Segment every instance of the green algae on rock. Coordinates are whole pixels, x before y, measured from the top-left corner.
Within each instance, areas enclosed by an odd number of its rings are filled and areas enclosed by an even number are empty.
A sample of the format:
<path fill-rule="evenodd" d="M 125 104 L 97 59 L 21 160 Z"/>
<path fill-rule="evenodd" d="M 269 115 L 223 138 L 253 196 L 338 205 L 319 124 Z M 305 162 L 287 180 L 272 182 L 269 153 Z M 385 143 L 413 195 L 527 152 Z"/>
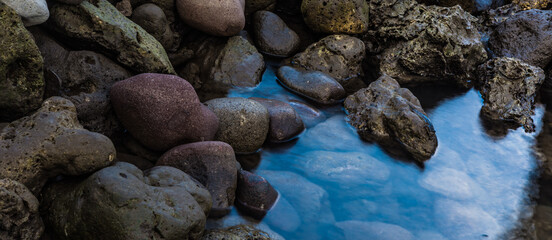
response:
<path fill-rule="evenodd" d="M 368 29 L 368 23 L 369 7 L 366 0 L 303 0 L 301 6 L 301 11 L 304 18 L 305 22 L 310 28 L 316 32 L 329 33 L 337 33 L 358 34 L 366 32 Z"/>

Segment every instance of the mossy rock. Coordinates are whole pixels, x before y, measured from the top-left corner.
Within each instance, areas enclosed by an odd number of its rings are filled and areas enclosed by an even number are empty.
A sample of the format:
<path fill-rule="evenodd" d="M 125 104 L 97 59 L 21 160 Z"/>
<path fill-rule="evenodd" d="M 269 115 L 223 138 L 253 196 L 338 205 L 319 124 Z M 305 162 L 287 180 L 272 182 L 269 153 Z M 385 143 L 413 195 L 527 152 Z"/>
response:
<path fill-rule="evenodd" d="M 369 6 L 365 0 L 303 0 L 301 7 L 301 11 L 306 24 L 315 32 L 330 33 L 335 33 L 358 34 L 366 32 L 368 29 Z"/>

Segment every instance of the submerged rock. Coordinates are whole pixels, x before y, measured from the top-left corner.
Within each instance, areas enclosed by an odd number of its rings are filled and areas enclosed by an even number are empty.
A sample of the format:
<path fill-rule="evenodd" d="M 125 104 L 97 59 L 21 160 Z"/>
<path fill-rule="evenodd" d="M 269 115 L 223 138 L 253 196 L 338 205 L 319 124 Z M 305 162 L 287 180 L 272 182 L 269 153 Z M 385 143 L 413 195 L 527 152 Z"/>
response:
<path fill-rule="evenodd" d="M 256 101 L 260 103 L 267 108 L 270 116 L 270 121 L 269 125 L 270 127 L 267 141 L 274 142 L 283 142 L 288 141 L 294 138 L 305 130 L 305 127 L 301 118 L 299 115 L 290 104 L 280 101 L 272 99 L 268 99 L 252 97 L 251 99 Z"/>
<path fill-rule="evenodd" d="M 260 51 L 266 54 L 282 57 L 287 57 L 294 53 L 298 50 L 300 42 L 299 36 L 291 29 L 285 23 L 278 15 L 268 11 L 258 11 L 253 16 L 253 25 L 256 44 L 259 48 Z"/>
<path fill-rule="evenodd" d="M 201 240 L 245 240 L 243 239 L 250 240 L 270 240 L 272 239 L 269 234 L 263 231 L 259 230 L 255 228 L 250 225 L 238 225 L 223 229 L 217 229 L 207 230 L 205 234 Z"/>
<path fill-rule="evenodd" d="M 321 104 L 331 104 L 339 102 L 347 96 L 345 90 L 340 83 L 330 76 L 320 71 L 309 71 L 293 68 L 295 67 L 284 66 L 279 68 L 277 73 L 278 79 L 285 87 L 298 94 L 309 99 Z"/>
<path fill-rule="evenodd" d="M 482 116 L 492 120 L 507 121 L 512 121 L 523 126 L 526 132 L 535 132 L 535 126 L 531 117 L 535 104 L 535 98 L 541 85 L 545 78 L 544 72 L 541 68 L 529 65 L 518 59 L 510 58 L 494 58 L 479 67 L 479 72 L 481 84 L 481 93 L 484 100 L 484 104 L 481 110 Z"/>
<path fill-rule="evenodd" d="M 222 0 L 214 2 L 199 0 L 177 0 L 176 5 L 180 18 L 187 24 L 197 29 L 212 35 L 219 36 L 233 36 L 243 29 L 245 25 L 245 17 L 244 13 L 245 5 L 245 0 Z"/>
<path fill-rule="evenodd" d="M 35 196 L 22 184 L 16 181 L 9 179 L 0 179 L 0 239 L 14 239 L 37 240 L 41 237 L 44 231 L 44 225 L 40 217 L 39 210 L 39 202 Z"/>
<path fill-rule="evenodd" d="M 267 180 L 260 176 L 244 170 L 239 170 L 238 179 L 238 185 L 236 193 L 236 205 L 240 210 L 257 219 L 262 219 L 275 203 L 278 198 L 278 193 L 270 184 Z"/>
<path fill-rule="evenodd" d="M 5 4 L 15 10 L 21 17 L 25 26 L 27 27 L 40 24 L 45 22 L 49 17 L 49 12 L 46 0 L 0 0 Z"/>
<path fill-rule="evenodd" d="M 206 216 L 211 206 L 211 198 L 208 191 L 191 177 L 177 169 L 169 167 L 157 167 L 144 172 L 129 163 L 118 163 L 113 166 L 98 171 L 80 183 L 70 182 L 58 182 L 47 188 L 43 196 L 44 219 L 51 228 L 57 239 L 118 239 L 122 240 L 141 239 L 200 239 L 205 228 Z"/>
<path fill-rule="evenodd" d="M 412 233 L 405 229 L 397 225 L 380 222 L 366 222 L 351 220 L 353 221 L 349 221 L 339 222 L 336 225 L 344 231 L 346 239 L 369 239 L 402 240 L 410 240 L 415 239 Z"/>
<path fill-rule="evenodd" d="M 106 137 L 100 134 L 87 131 L 79 124 L 75 107 L 69 100 L 58 97 L 53 97 L 46 100 L 38 111 L 34 114 L 11 123 L 0 132 L 0 165 L 4 166 L 0 170 L 0 177 L 13 179 L 27 186 L 34 194 L 38 194 L 48 179 L 60 175 L 77 176 L 93 172 L 109 165 L 115 158 L 115 149 L 112 142 Z"/>
<path fill-rule="evenodd" d="M 336 33 L 359 34 L 368 30 L 369 5 L 368 5 L 366 0 L 334 0 L 330 1 L 324 0 L 303 0 L 301 6 L 301 10 L 305 23 L 313 30 L 317 32 L 328 33 Z"/>
<path fill-rule="evenodd" d="M 176 51 L 180 44 L 180 35 L 173 31 L 167 18 L 165 14 L 162 9 L 158 6 L 151 3 L 147 3 L 135 8 L 132 14 L 131 20 L 140 26 L 149 33 L 156 39 L 159 41 L 166 51 Z"/>
<path fill-rule="evenodd" d="M 345 107 L 348 112 L 349 123 L 355 127 L 362 138 L 369 141 L 373 141 L 377 142 L 385 147 L 391 148 L 395 146 L 399 146 L 408 152 L 418 161 L 424 161 L 428 159 L 435 153 L 437 146 L 437 138 L 432 124 L 427 115 L 422 108 L 417 98 L 407 88 L 400 88 L 399 84 L 392 78 L 388 76 L 382 76 L 376 81 L 370 84 L 368 88 L 362 89 L 347 98 L 344 103 Z"/>

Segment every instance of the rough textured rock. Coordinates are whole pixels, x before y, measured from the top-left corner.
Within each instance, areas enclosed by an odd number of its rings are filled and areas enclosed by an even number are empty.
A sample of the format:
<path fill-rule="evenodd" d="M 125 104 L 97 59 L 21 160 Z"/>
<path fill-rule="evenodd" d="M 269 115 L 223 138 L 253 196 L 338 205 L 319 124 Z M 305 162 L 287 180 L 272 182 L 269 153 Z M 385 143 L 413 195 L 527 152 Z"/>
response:
<path fill-rule="evenodd" d="M 305 23 L 312 29 L 317 32 L 328 33 L 336 33 L 359 34 L 368 30 L 368 24 L 369 6 L 366 0 L 335 0 L 331 1 L 323 0 L 303 0 L 301 6 L 301 10 Z"/>
<path fill-rule="evenodd" d="M 370 4 L 370 31 L 362 38 L 365 42 L 369 56 L 369 61 L 378 72 L 377 76 L 385 74 L 396 79 L 401 84 L 430 82 L 447 83 L 453 83 L 467 87 L 471 86 L 475 77 L 477 66 L 487 60 L 487 55 L 477 28 L 477 19 L 457 6 L 451 7 L 426 6 L 411 0 L 399 1 L 373 0 Z"/>
<path fill-rule="evenodd" d="M 552 4 L 552 2 L 549 0 L 512 0 L 512 3 L 519 6 L 524 10 L 537 9 L 549 9 Z"/>
<path fill-rule="evenodd" d="M 422 3 L 428 5 L 435 5 L 445 7 L 452 7 L 456 5 L 460 5 L 462 8 L 464 10 L 471 13 L 475 12 L 478 9 L 476 5 L 477 2 L 483 2 L 485 1 L 467 0 L 416 0 L 420 3 Z"/>
<path fill-rule="evenodd" d="M 552 59 L 552 27 L 549 23 L 552 19 L 552 11 L 532 9 L 527 11 L 520 12 L 506 20 L 496 28 L 490 36 L 489 43 L 489 48 L 499 57 L 510 57 L 519 59 L 531 65 L 543 68 L 547 66 Z"/>
<path fill-rule="evenodd" d="M 77 5 L 83 2 L 85 0 L 57 0 L 55 1 L 67 4 Z"/>
<path fill-rule="evenodd" d="M 256 101 L 243 98 L 220 98 L 207 101 L 205 104 L 216 114 L 220 121 L 219 129 L 215 137 L 216 140 L 225 142 L 231 145 L 236 153 L 252 153 L 261 148 L 267 136 L 269 128 L 269 113 L 266 107 Z"/>
<path fill-rule="evenodd" d="M 23 116 L 39 107 L 42 99 L 44 89 L 43 66 L 43 60 L 37 47 L 33 40 L 31 35 L 25 28 L 16 12 L 6 5 L 0 2 L 0 28 L 3 29 L 0 33 L 0 39 L 2 39 L 2 44 L 0 44 L 0 90 L 0 121 L 10 121 Z"/>
<path fill-rule="evenodd" d="M 0 177 L 13 179 L 24 184 L 35 194 L 39 193 L 48 179 L 60 175 L 77 176 L 93 172 L 110 164 L 115 159 L 115 150 L 112 142 L 106 137 L 100 134 L 87 131 L 79 124 L 75 107 L 69 100 L 58 97 L 53 97 L 46 100 L 36 113 L 13 122 L 2 130 L 0 134 L 0 163 L 3 167 L 0 171 Z"/>
<path fill-rule="evenodd" d="M 358 38 L 345 35 L 330 35 L 311 45 L 303 52 L 296 54 L 291 60 L 292 66 L 299 68 L 304 68 L 310 71 L 319 71 L 329 75 L 339 82 L 348 92 L 353 92 L 361 88 L 367 86 L 362 82 L 363 73 L 361 64 L 365 56 L 365 44 Z"/>
<path fill-rule="evenodd" d="M 21 17 L 25 26 L 31 26 L 40 24 L 45 22 L 49 17 L 49 12 L 46 0 L 2 0 L 2 2 L 9 6 L 17 12 Z"/>
<path fill-rule="evenodd" d="M 44 231 L 44 225 L 39 214 L 39 202 L 35 196 L 22 184 L 16 181 L 9 179 L 0 179 L 0 239 L 16 239 L 39 240 Z"/>
<path fill-rule="evenodd" d="M 272 207 L 278 198 L 278 193 L 270 184 L 267 180 L 260 176 L 244 170 L 239 170 L 238 179 L 238 187 L 236 193 L 236 205 L 240 210 L 253 217 L 261 220 Z"/>
<path fill-rule="evenodd" d="M 202 239 L 205 240 L 245 240 L 243 239 L 250 240 L 271 240 L 272 238 L 267 233 L 257 229 L 252 226 L 248 225 L 237 225 L 224 229 L 219 229 L 207 230 L 205 234 Z"/>
<path fill-rule="evenodd" d="M 309 99 L 321 104 L 332 104 L 338 102 L 346 97 L 346 92 L 339 82 L 330 76 L 320 71 L 309 71 L 293 68 L 295 67 L 284 66 L 279 68 L 277 75 L 278 79 L 285 87 L 298 94 Z"/>
<path fill-rule="evenodd" d="M 208 2 L 201 0 L 177 0 L 176 5 L 180 18 L 187 24 L 206 33 L 217 36 L 231 36 L 235 35 L 245 27 L 245 17 L 244 13 L 245 5 L 245 0 L 224 0 L 213 2 Z"/>
<path fill-rule="evenodd" d="M 392 78 L 387 76 L 383 76 L 366 88 L 360 90 L 346 99 L 344 104 L 348 113 L 349 123 L 355 127 L 362 138 L 369 141 L 375 141 L 386 147 L 390 148 L 394 146 L 399 146 L 408 152 L 415 159 L 419 161 L 424 161 L 428 159 L 435 153 L 437 146 L 437 138 L 432 124 L 422 108 L 417 98 L 407 88 L 400 88 L 399 84 Z"/>
<path fill-rule="evenodd" d="M 162 165 L 174 167 L 179 169 L 196 179 L 207 188 L 211 195 L 213 204 L 210 216 L 215 217 L 220 217 L 229 213 L 234 202 L 237 183 L 237 175 L 238 171 L 234 152 L 231 146 L 223 142 L 207 141 L 182 145 L 171 149 L 162 156 L 157 163 L 158 166 Z"/>
<path fill-rule="evenodd" d="M 158 40 L 162 45 L 166 51 L 176 51 L 180 44 L 180 35 L 173 31 L 167 18 L 165 14 L 161 8 L 155 4 L 147 3 L 135 8 L 132 14 L 131 20 L 140 26 Z"/>
<path fill-rule="evenodd" d="M 97 49 L 109 56 L 113 56 L 118 62 L 130 68 L 136 72 L 161 73 L 169 73 L 174 74 L 175 72 L 162 45 L 152 36 L 138 25 L 133 22 L 120 13 L 113 5 L 106 0 L 92 0 L 90 1 L 84 1 L 78 5 L 54 4 L 51 8 L 51 17 L 48 22 L 48 26 L 62 37 L 67 44 L 81 48 L 92 48 Z"/>
<path fill-rule="evenodd" d="M 479 72 L 481 84 L 481 93 L 484 100 L 484 104 L 481 110 L 482 116 L 492 120 L 507 121 L 512 121 L 523 126 L 526 132 L 535 132 L 535 126 L 531 117 L 535 104 L 535 97 L 545 77 L 544 71 L 538 67 L 532 66 L 518 59 L 510 58 L 494 58 L 479 67 Z"/>
<path fill-rule="evenodd" d="M 266 54 L 282 57 L 287 57 L 296 52 L 299 48 L 300 40 L 299 36 L 293 30 L 289 28 L 283 20 L 275 14 L 268 11 L 258 11 L 253 16 L 253 31 L 257 45 L 260 51 Z"/>
<path fill-rule="evenodd" d="M 284 142 L 292 139 L 304 131 L 305 127 L 301 118 L 292 106 L 287 103 L 278 100 L 259 98 L 253 97 L 249 99 L 257 101 L 267 108 L 270 116 L 270 121 L 269 125 L 270 127 L 267 141 L 274 142 Z"/>
<path fill-rule="evenodd" d="M 121 0 L 115 4 L 116 9 L 122 14 L 126 17 L 130 17 L 132 15 L 133 11 L 132 6 L 130 0 Z"/>
<path fill-rule="evenodd" d="M 44 219 L 54 232 L 56 239 L 151 239 L 200 239 L 204 230 L 206 219 L 206 214 L 209 210 L 211 203 L 210 195 L 202 186 L 189 176 L 177 169 L 169 167 L 156 167 L 144 173 L 133 165 L 126 163 L 118 163 L 113 166 L 98 171 L 80 183 L 64 182 L 56 183 L 46 189 L 42 205 L 46 213 Z"/>
<path fill-rule="evenodd" d="M 497 8 L 482 12 L 478 18 L 479 20 L 480 30 L 483 34 L 488 36 L 491 32 L 503 22 L 509 18 L 513 16 L 522 10 L 521 6 L 514 4 L 508 4 Z"/>
<path fill-rule="evenodd" d="M 272 11 L 274 10 L 277 3 L 277 0 L 246 0 L 245 3 L 245 15 L 248 16 L 258 11 L 264 10 L 268 11 Z"/>
<path fill-rule="evenodd" d="M 213 139 L 218 127 L 218 118 L 200 102 L 192 86 L 185 80 L 179 77 L 171 75 L 146 73 L 134 76 L 114 84 L 111 90 L 111 100 L 116 114 L 131 135 L 151 150 L 163 151 L 185 143 L 209 140 Z"/>

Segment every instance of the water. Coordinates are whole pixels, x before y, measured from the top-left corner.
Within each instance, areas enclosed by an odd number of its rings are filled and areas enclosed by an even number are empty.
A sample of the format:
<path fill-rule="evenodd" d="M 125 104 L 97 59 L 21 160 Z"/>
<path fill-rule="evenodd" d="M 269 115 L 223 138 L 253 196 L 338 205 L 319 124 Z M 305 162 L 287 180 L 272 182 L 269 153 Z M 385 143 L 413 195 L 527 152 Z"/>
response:
<path fill-rule="evenodd" d="M 476 90 L 463 91 L 440 87 L 423 87 L 412 90 L 420 100 L 433 123 L 438 137 L 439 146 L 434 156 L 421 167 L 411 162 L 394 159 L 376 144 L 362 141 L 354 129 L 344 121 L 346 116 L 341 105 L 323 108 L 324 116 L 310 124 L 298 140 L 286 144 L 266 146 L 260 154 L 261 160 L 254 172 L 268 179 L 281 195 L 277 204 L 261 222 L 256 222 L 234 211 L 230 216 L 219 220 L 210 220 L 210 226 L 223 226 L 246 222 L 256 224 L 259 228 L 276 233 L 287 239 L 475 239 L 500 239 L 510 234 L 526 216 L 531 217 L 531 199 L 538 163 L 533 151 L 544 110 L 542 106 L 537 107 L 534 118 L 537 125 L 537 133 L 526 134 L 522 128 L 507 131 L 505 136 L 498 131 L 485 128 L 478 116 L 483 102 Z M 269 66 L 263 77 L 263 81 L 257 88 L 236 90 L 230 93 L 229 97 L 263 97 L 287 101 L 306 101 L 282 88 L 276 81 L 274 66 Z"/>

